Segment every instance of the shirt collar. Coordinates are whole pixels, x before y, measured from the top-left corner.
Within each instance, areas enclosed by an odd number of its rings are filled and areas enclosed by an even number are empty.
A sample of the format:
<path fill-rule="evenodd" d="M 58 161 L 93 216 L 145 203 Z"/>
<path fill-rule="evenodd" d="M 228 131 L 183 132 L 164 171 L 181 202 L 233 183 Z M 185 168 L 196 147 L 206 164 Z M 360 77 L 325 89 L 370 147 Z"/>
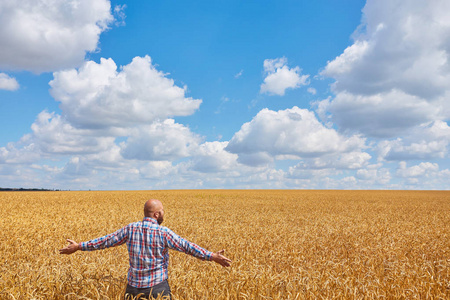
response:
<path fill-rule="evenodd" d="M 149 217 L 144 217 L 143 222 L 148 221 L 146 222 L 150 222 L 154 224 L 159 224 L 156 222 L 158 221 L 154 219 Z"/>

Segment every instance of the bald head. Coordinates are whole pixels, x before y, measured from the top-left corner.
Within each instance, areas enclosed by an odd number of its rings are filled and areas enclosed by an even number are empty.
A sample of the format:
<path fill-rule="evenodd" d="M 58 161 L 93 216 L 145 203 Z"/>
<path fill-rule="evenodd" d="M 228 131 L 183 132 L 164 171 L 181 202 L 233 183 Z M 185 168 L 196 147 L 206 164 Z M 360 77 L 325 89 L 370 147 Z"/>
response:
<path fill-rule="evenodd" d="M 144 216 L 152 218 L 158 221 L 158 224 L 161 224 L 163 220 L 164 212 L 163 206 L 161 202 L 162 201 L 160 201 L 156 199 L 150 199 L 145 203 L 144 208 Z"/>

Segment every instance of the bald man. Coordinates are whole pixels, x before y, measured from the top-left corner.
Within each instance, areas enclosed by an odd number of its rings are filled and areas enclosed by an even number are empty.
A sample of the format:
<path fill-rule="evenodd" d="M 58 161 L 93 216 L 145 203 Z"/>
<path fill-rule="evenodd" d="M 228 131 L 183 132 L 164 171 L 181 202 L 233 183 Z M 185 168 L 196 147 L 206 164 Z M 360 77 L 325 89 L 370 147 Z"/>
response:
<path fill-rule="evenodd" d="M 71 254 L 79 250 L 86 251 L 98 250 L 121 245 L 126 243 L 128 249 L 130 265 L 127 278 L 128 282 L 125 297 L 127 299 L 142 293 L 147 299 L 151 296 L 156 298 L 159 295 L 166 296 L 171 300 L 171 295 L 170 288 L 167 281 L 168 275 L 169 249 L 180 251 L 203 260 L 213 261 L 225 267 L 230 267 L 231 260 L 222 255 L 224 250 L 215 253 L 211 252 L 196 245 L 182 238 L 166 227 L 160 226 L 164 219 L 164 210 L 161 201 L 154 199 L 149 199 L 144 206 L 144 218 L 142 222 L 137 222 L 129 224 L 113 233 L 90 241 L 78 243 L 68 239 L 69 245 L 64 248 L 59 250 L 60 254 Z"/>

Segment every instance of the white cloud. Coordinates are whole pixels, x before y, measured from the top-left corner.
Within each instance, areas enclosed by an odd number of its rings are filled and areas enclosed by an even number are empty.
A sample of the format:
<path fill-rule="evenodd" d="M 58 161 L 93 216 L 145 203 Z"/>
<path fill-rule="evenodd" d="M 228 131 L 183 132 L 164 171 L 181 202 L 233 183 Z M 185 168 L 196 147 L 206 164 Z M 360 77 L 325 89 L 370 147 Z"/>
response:
<path fill-rule="evenodd" d="M 363 21 L 354 35 L 355 42 L 339 56 L 329 62 L 321 74 L 336 79 L 333 88 L 337 98 L 331 100 L 327 108 L 332 115 L 332 120 L 342 129 L 355 130 L 373 137 L 391 137 L 398 136 L 421 124 L 435 120 L 444 120 L 450 118 L 450 107 L 448 99 L 450 94 L 450 66 L 448 62 L 450 55 L 450 2 L 445 0 L 430 1 L 368 0 L 363 10 Z"/>
<path fill-rule="evenodd" d="M 301 70 L 298 66 L 294 68 L 289 68 L 287 65 L 287 59 L 284 57 L 280 58 L 274 59 L 266 59 L 264 62 L 264 69 L 266 76 L 263 83 L 260 88 L 260 93 L 267 93 L 273 95 L 277 95 L 284 96 L 286 89 L 295 89 L 300 87 L 300 86 L 309 84 L 308 79 L 310 75 L 301 75 Z"/>
<path fill-rule="evenodd" d="M 59 115 L 43 111 L 38 116 L 35 122 L 32 124 L 31 128 L 33 132 L 32 137 L 32 141 L 43 153 L 50 154 L 59 154 L 63 155 L 76 154 L 84 154 L 101 152 L 113 146 L 115 138 L 110 136 L 104 136 L 98 135 L 98 132 L 86 129 L 76 129 Z"/>
<path fill-rule="evenodd" d="M 319 114 L 323 119 L 325 110 L 331 113 L 333 122 L 343 129 L 348 129 L 376 137 L 388 137 L 397 136 L 406 132 L 412 127 L 416 126 L 434 119 L 439 115 L 440 109 L 432 103 L 430 103 L 421 98 L 396 90 L 390 92 L 368 96 L 357 95 L 344 92 L 339 92 L 332 101 L 326 100 L 319 104 Z"/>
<path fill-rule="evenodd" d="M 126 17 L 125 10 L 127 6 L 128 5 L 125 4 L 121 5 L 116 5 L 113 10 L 113 12 L 115 16 L 115 25 L 118 26 L 124 26 L 125 24 L 125 19 Z"/>
<path fill-rule="evenodd" d="M 306 164 L 308 168 L 319 169 L 324 168 L 347 169 L 358 169 L 362 168 L 368 164 L 370 159 L 371 159 L 371 155 L 365 152 L 359 151 L 351 151 L 353 152 L 341 153 L 335 153 L 326 155 L 319 157 L 306 160 Z"/>
<path fill-rule="evenodd" d="M 60 172 L 59 176 L 63 175 L 65 176 L 78 178 L 86 181 L 90 180 L 88 178 L 96 173 L 95 169 L 90 168 L 86 166 L 84 160 L 77 156 L 73 156 L 70 160 L 64 167 Z"/>
<path fill-rule="evenodd" d="M 32 132 L 19 141 L 0 148 L 0 181 L 4 184 L 45 187 L 122 189 L 231 187 L 236 188 L 354 188 L 393 187 L 391 173 L 396 177 L 396 187 L 447 187 L 450 180 L 450 170 L 441 170 L 449 155 L 450 129 L 446 121 L 450 116 L 450 69 L 448 61 L 450 49 L 449 3 L 441 0 L 431 2 L 388 0 L 369 0 L 364 10 L 364 22 L 355 36 L 354 43 L 334 60 L 329 62 L 321 74 L 336 79 L 333 89 L 336 96 L 316 103 L 320 123 L 312 111 L 296 108 L 277 111 L 262 110 L 238 131 L 229 142 L 214 141 L 201 143 L 202 138 L 183 124 L 178 124 L 171 118 L 193 114 L 200 106 L 201 101 L 186 96 L 188 88 L 179 86 L 166 74 L 158 70 L 149 57 L 137 57 L 128 65 L 119 68 L 112 59 L 84 62 L 86 52 L 97 50 L 99 35 L 114 22 L 108 1 L 20 1 L 5 0 L 0 5 L 0 69 L 23 69 L 37 72 L 66 69 L 55 73 L 51 93 L 60 104 L 61 114 L 41 112 L 32 126 Z M 290 68 L 285 57 L 264 61 L 264 82 L 259 89 L 261 93 L 284 95 L 287 90 L 309 84 L 309 75 L 302 75 L 299 67 Z M 352 132 L 360 132 L 372 137 L 393 139 L 373 142 L 378 155 L 378 165 L 370 164 L 373 152 L 366 152 L 366 140 Z M 17 80 L 0 72 L 0 89 L 15 89 L 19 87 Z M 118 26 L 124 22 L 123 5 L 114 8 Z M 217 113 L 232 105 L 233 100 L 223 97 Z M 396 172 L 388 169 L 389 161 L 401 161 Z M 75 2 L 81 5 L 82 10 L 71 7 Z M 313 95 L 318 91 L 311 87 L 306 90 Z M 242 69 L 234 78 L 242 77 Z"/>
<path fill-rule="evenodd" d="M 5 90 L 14 91 L 18 89 L 19 89 L 19 85 L 16 79 L 4 73 L 0 73 L 0 90 Z"/>
<path fill-rule="evenodd" d="M 405 187 L 412 189 L 448 189 L 448 183 L 450 179 L 450 170 L 448 169 L 440 170 L 438 163 L 422 162 L 416 165 L 408 167 L 406 162 L 400 162 L 397 169 L 396 175 L 401 178 L 405 181 Z"/>
<path fill-rule="evenodd" d="M 315 88 L 309 87 L 307 90 L 307 92 L 313 95 L 316 95 L 317 91 Z"/>
<path fill-rule="evenodd" d="M 308 180 L 308 182 L 303 182 L 302 185 L 305 188 L 349 188 L 348 183 L 350 183 L 343 179 L 333 179 L 339 177 L 343 174 L 348 174 L 350 170 L 360 172 L 361 168 L 371 168 L 369 161 L 371 158 L 370 154 L 358 151 L 346 153 L 334 153 L 315 158 L 306 158 L 296 165 L 289 167 L 286 175 L 287 179 L 294 180 Z M 353 178 L 352 182 L 356 182 L 355 176 L 350 176 L 346 179 Z M 352 188 L 362 188 L 362 186 L 356 186 Z"/>
<path fill-rule="evenodd" d="M 171 164 L 174 160 L 183 158 L 188 159 L 197 152 L 201 138 L 184 125 L 175 123 L 174 119 L 167 119 L 167 115 L 187 115 L 197 109 L 201 101 L 184 97 L 185 89 L 175 86 L 173 81 L 154 68 L 149 57 L 138 58 L 118 71 L 114 61 L 102 59 L 100 64 L 88 62 L 79 70 L 69 70 L 55 73 L 55 78 L 51 83 L 53 96 L 61 102 L 61 114 L 44 111 L 39 114 L 31 127 L 32 133 L 24 136 L 19 143 L 11 143 L 6 147 L 0 148 L 0 165 L 5 169 L 4 165 L 16 164 L 23 173 L 11 174 L 4 182 L 15 176 L 22 182 L 21 175 L 37 174 L 50 186 L 54 186 L 52 178 L 65 188 L 108 188 L 112 182 L 121 183 L 130 187 L 138 188 L 133 181 L 152 179 L 148 172 L 152 171 L 163 176 L 175 175 L 179 172 L 186 172 Z M 45 164 L 40 168 L 42 160 L 54 161 L 58 167 Z M 32 164 L 31 169 L 21 164 Z M 151 161 L 143 165 L 143 160 Z M 60 166 L 66 160 L 65 166 Z M 169 180 L 167 184 L 174 183 Z"/>
<path fill-rule="evenodd" d="M 114 171 L 126 169 L 129 169 L 130 167 L 129 163 L 121 156 L 121 149 L 117 144 L 112 144 L 108 149 L 91 154 L 83 155 L 87 162 L 89 168 L 103 170 Z"/>
<path fill-rule="evenodd" d="M 349 176 L 341 179 L 340 182 L 339 186 L 342 188 L 347 189 L 353 189 L 358 188 L 358 182 L 354 176 Z"/>
<path fill-rule="evenodd" d="M 236 79 L 242 76 L 242 75 L 244 71 L 245 70 L 239 70 L 241 71 L 234 75 L 234 76 Z"/>
<path fill-rule="evenodd" d="M 169 117 L 190 115 L 200 106 L 201 100 L 197 100 L 190 97 L 185 97 L 186 88 L 181 88 L 175 85 L 173 80 L 166 77 L 166 75 L 154 67 L 149 56 L 135 57 L 129 65 L 123 66 L 119 72 L 116 65 L 112 59 L 101 59 L 100 65 L 90 60 L 78 70 L 73 69 L 54 73 L 54 80 L 50 81 L 52 97 L 61 102 L 61 107 L 67 120 L 75 127 L 86 128 L 128 127 L 140 124 L 148 124 L 156 120 L 163 120 Z"/>
<path fill-rule="evenodd" d="M 37 72 L 53 71 L 80 65 L 84 60 L 86 52 L 94 52 L 97 48 L 100 34 L 107 29 L 109 25 L 114 19 L 111 13 L 110 1 L 104 0 L 80 0 L 76 1 L 54 0 L 49 1 L 41 0 L 24 0 L 20 1 L 6 0 L 0 3 L 0 64 L 0 69 L 27 70 Z"/>
<path fill-rule="evenodd" d="M 6 147 L 0 147 L 0 164 L 25 164 L 32 163 L 40 159 L 39 148 L 34 144 L 29 142 L 29 136 L 24 136 L 20 142 L 16 143 L 8 143 Z"/>
<path fill-rule="evenodd" d="M 139 173 L 143 178 L 159 180 L 168 176 L 176 176 L 177 171 L 170 161 L 151 161 L 144 164 L 144 165 L 139 168 Z"/>
<path fill-rule="evenodd" d="M 395 89 L 401 90 L 405 93 L 428 99 L 432 98 L 448 90 L 448 83 L 450 79 L 450 69 L 448 65 L 448 56 L 450 52 L 450 2 L 445 0 L 431 1 L 368 0 L 363 10 L 364 15 L 363 22 L 355 34 L 355 43 L 349 47 L 338 57 L 327 65 L 322 74 L 337 79 L 334 87 L 336 91 L 345 91 L 357 94 L 373 94 L 386 92 Z"/>
<path fill-rule="evenodd" d="M 319 101 L 315 101 L 311 102 L 311 107 L 316 109 L 315 110 L 315 111 L 319 118 L 326 126 L 330 128 L 333 127 L 332 118 L 331 114 L 329 113 L 329 109 L 331 101 L 331 97 L 327 97 L 329 98 Z"/>
<path fill-rule="evenodd" d="M 191 152 L 194 151 L 200 141 L 200 137 L 193 133 L 184 125 L 175 123 L 173 119 L 168 119 L 162 122 L 155 122 L 150 125 L 141 126 L 133 129 L 127 141 L 121 144 L 122 152 L 122 156 L 127 159 L 148 160 L 160 161 L 164 160 L 168 160 L 172 161 L 181 158 L 190 156 Z"/>
<path fill-rule="evenodd" d="M 270 188 L 285 188 L 286 186 L 284 182 L 285 176 L 285 172 L 281 170 L 277 170 L 268 168 L 258 171 L 260 172 L 253 172 L 244 177 L 240 178 L 239 184 L 244 188 L 256 188 L 261 189 L 261 188 L 265 189 Z"/>
<path fill-rule="evenodd" d="M 220 172 L 231 170 L 237 166 L 237 161 L 238 155 L 227 152 L 225 149 L 229 142 L 217 142 L 206 142 L 198 147 L 196 151 L 193 155 L 191 168 L 195 171 L 207 173 Z"/>
<path fill-rule="evenodd" d="M 400 162 L 397 170 L 396 175 L 402 177 L 422 177 L 430 174 L 431 173 L 435 173 L 439 171 L 439 167 L 437 163 L 424 162 L 420 163 L 420 164 L 409 167 L 408 168 L 406 162 Z"/>
<path fill-rule="evenodd" d="M 302 163 L 290 167 L 289 168 L 287 172 L 287 177 L 293 179 L 291 178 L 298 179 L 307 179 L 315 181 L 316 179 L 321 178 L 325 178 L 336 174 L 336 171 L 328 168 L 318 169 L 312 169 Z"/>
<path fill-rule="evenodd" d="M 269 162 L 274 157 L 278 155 L 292 155 L 300 157 L 316 157 L 331 153 L 350 152 L 364 147 L 365 140 L 355 135 L 348 138 L 337 133 L 334 129 L 326 128 L 318 121 L 313 112 L 295 107 L 291 109 L 281 110 L 277 112 L 266 109 L 261 110 L 253 119 L 252 121 L 244 124 L 238 132 L 234 135 L 226 149 L 229 152 L 238 154 L 240 158 L 254 158 L 256 155 L 259 165 L 262 162 Z"/>
<path fill-rule="evenodd" d="M 380 159 L 389 161 L 396 160 L 429 159 L 435 159 L 448 157 L 450 140 L 450 128 L 446 122 L 440 121 L 435 121 L 419 126 L 403 137 L 392 140 L 388 140 L 382 141 L 378 144 L 377 149 Z"/>
<path fill-rule="evenodd" d="M 374 165 L 370 165 L 365 168 L 364 168 L 357 170 L 356 174 L 356 178 L 361 181 L 366 183 L 369 186 L 373 186 L 373 184 L 377 184 L 382 186 L 386 186 L 390 181 L 392 177 L 388 168 L 384 168 L 383 169 L 382 164 L 378 164 Z"/>

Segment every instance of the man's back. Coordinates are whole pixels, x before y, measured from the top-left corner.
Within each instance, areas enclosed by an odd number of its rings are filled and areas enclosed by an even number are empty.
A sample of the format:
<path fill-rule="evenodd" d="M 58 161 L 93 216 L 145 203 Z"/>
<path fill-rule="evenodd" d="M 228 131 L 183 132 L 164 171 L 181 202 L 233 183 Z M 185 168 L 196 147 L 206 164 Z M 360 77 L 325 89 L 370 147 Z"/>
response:
<path fill-rule="evenodd" d="M 160 295 L 171 297 L 170 287 L 167 281 L 168 274 L 169 254 L 168 250 L 172 249 L 186 253 L 203 260 L 211 260 L 225 267 L 230 266 L 231 260 L 223 256 L 223 250 L 214 253 L 202 248 L 201 247 L 182 238 L 167 228 L 159 225 L 164 221 L 164 211 L 161 201 L 154 199 L 149 199 L 144 206 L 144 218 L 142 222 L 131 223 L 111 234 L 85 242 L 78 243 L 68 239 L 69 245 L 59 251 L 62 254 L 72 254 L 79 250 L 88 251 L 98 250 L 116 246 L 126 243 L 128 248 L 130 267 L 128 273 L 128 282 L 125 295 L 125 298 L 142 294 L 146 297 L 151 296 L 156 297 Z"/>
<path fill-rule="evenodd" d="M 182 238 L 166 227 L 160 226 L 155 219 L 145 217 L 142 222 L 131 223 L 113 233 L 90 241 L 81 243 L 81 249 L 84 251 L 90 251 L 103 249 L 120 245 L 126 243 L 128 250 L 130 267 L 128 273 L 128 281 L 130 285 L 139 288 L 144 288 L 153 286 L 167 279 L 168 275 L 169 254 L 168 250 L 172 249 L 186 253 L 203 260 L 210 260 L 212 253 Z"/>

